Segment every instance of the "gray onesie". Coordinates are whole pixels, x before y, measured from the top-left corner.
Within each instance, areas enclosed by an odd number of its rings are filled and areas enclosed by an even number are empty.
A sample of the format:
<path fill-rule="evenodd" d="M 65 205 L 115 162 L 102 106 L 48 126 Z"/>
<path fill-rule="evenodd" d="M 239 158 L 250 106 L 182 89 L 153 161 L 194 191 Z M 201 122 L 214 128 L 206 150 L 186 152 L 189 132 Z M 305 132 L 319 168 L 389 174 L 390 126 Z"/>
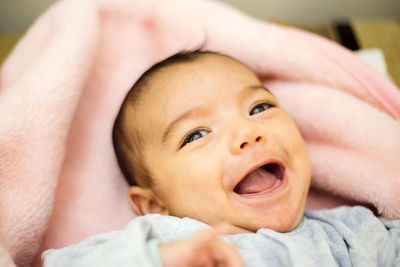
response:
<path fill-rule="evenodd" d="M 365 208 L 358 207 L 342 207 L 330 210 L 314 211 L 306 211 L 303 220 L 297 228 L 287 233 L 280 233 L 267 229 L 260 229 L 255 233 L 248 233 L 223 236 L 226 241 L 234 243 L 239 250 L 247 266 L 310 266 L 363 266 L 400 266 L 400 220 L 394 221 L 389 221 L 375 217 L 371 211 Z M 71 267 L 80 266 L 84 267 L 97 266 L 138 266 L 142 267 L 153 266 L 162 266 L 158 252 L 158 245 L 188 238 L 198 231 L 210 227 L 203 223 L 192 219 L 152 214 L 135 218 L 122 231 L 114 231 L 94 236 L 76 244 L 61 249 L 45 251 L 42 256 L 44 267 L 59 266 Z"/>

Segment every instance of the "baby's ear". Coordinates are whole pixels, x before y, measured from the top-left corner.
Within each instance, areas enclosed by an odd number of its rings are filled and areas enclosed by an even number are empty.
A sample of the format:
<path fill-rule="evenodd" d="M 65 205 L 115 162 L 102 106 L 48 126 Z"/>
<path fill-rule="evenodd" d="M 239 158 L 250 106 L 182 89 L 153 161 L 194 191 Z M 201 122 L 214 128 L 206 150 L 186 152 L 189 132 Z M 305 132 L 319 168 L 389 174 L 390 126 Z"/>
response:
<path fill-rule="evenodd" d="M 131 207 L 135 213 L 135 214 L 140 216 L 145 215 L 149 213 L 156 213 L 166 215 L 169 213 L 163 204 L 156 196 L 150 188 L 146 187 L 132 186 L 129 191 L 128 196 Z"/>

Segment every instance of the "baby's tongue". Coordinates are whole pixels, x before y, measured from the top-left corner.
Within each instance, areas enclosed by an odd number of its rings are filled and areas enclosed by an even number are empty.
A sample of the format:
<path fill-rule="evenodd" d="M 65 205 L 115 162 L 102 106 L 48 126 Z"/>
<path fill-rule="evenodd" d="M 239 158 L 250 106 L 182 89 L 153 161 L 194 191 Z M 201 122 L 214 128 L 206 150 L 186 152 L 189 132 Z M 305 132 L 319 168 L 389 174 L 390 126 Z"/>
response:
<path fill-rule="evenodd" d="M 276 181 L 276 177 L 274 174 L 267 171 L 261 168 L 258 168 L 245 177 L 235 188 L 235 192 L 241 194 L 245 194 L 258 193 L 266 190 L 270 188 L 274 185 Z"/>

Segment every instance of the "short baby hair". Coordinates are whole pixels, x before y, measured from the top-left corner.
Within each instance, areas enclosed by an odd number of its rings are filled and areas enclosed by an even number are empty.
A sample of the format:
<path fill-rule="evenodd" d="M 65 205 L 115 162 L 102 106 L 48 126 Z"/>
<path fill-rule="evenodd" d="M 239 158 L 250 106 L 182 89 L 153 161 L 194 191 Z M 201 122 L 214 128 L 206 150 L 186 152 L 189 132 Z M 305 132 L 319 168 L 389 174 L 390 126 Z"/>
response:
<path fill-rule="evenodd" d="M 205 54 L 216 54 L 213 52 L 196 50 L 196 51 L 178 53 L 154 65 L 143 74 L 132 87 L 129 91 L 124 100 L 117 116 L 113 127 L 112 138 L 114 149 L 118 162 L 120 168 L 125 178 L 130 186 L 137 186 L 148 187 L 152 186 L 151 174 L 149 172 L 143 159 L 143 144 L 138 129 L 132 129 L 132 127 L 128 127 L 128 125 L 135 122 L 126 120 L 130 112 L 134 112 L 134 107 L 139 97 L 146 89 L 149 85 L 149 81 L 153 78 L 155 74 L 166 67 L 179 63 L 190 62 Z"/>

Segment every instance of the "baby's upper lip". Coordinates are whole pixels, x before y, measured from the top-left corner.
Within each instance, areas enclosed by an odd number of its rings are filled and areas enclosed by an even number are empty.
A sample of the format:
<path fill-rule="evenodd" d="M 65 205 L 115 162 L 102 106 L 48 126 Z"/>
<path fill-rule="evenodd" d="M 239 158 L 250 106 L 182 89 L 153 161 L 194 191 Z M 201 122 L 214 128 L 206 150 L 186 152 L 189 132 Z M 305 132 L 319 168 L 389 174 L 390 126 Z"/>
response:
<path fill-rule="evenodd" d="M 231 188 L 232 186 L 231 190 L 234 191 L 234 190 L 239 183 L 244 180 L 247 175 L 259 168 L 268 164 L 276 164 L 284 168 L 284 165 L 279 160 L 270 158 L 256 163 L 252 165 L 241 173 L 237 177 L 233 182 Z"/>

